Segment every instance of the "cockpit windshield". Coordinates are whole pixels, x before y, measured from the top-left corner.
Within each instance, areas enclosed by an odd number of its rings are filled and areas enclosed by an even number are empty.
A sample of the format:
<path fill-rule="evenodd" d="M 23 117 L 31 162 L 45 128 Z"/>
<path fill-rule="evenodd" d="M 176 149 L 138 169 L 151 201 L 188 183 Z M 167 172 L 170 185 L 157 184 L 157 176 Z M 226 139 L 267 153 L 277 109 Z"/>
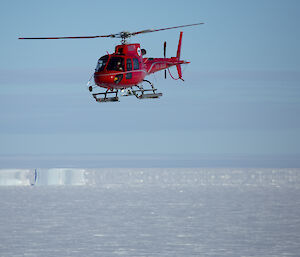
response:
<path fill-rule="evenodd" d="M 111 57 L 108 64 L 107 69 L 108 70 L 118 71 L 122 71 L 126 70 L 124 68 L 124 58 L 122 57 Z"/>
<path fill-rule="evenodd" d="M 98 72 L 103 71 L 106 65 L 108 59 L 108 55 L 104 55 L 106 56 L 102 56 L 98 61 L 96 68 L 96 72 Z"/>

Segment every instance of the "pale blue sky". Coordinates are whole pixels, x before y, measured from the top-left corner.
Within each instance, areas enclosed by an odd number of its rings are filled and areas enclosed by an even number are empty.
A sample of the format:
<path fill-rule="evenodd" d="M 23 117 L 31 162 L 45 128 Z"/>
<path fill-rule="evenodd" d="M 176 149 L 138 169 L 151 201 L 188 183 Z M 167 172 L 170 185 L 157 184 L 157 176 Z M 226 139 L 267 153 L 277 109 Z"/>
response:
<path fill-rule="evenodd" d="M 298 0 L 278 1 L 274 0 L 232 1 L 131 1 L 127 3 L 123 1 L 22 1 L 10 0 L 1 2 L 0 14 L 1 28 L 0 89 L 0 154 L 161 154 L 300 154 L 300 15 L 300 4 Z M 17 40 L 18 37 L 99 35 L 119 32 L 123 30 L 134 31 L 151 28 L 158 28 L 192 23 L 205 22 L 203 26 L 183 29 L 182 57 L 192 63 L 183 68 L 185 83 L 163 78 L 163 73 L 148 77 L 164 94 L 161 99 L 140 101 L 134 98 L 122 98 L 120 103 L 97 104 L 86 89 L 86 84 L 94 69 L 98 58 L 107 52 L 113 52 L 115 45 L 119 43 L 118 39 L 107 39 L 28 41 Z M 168 40 L 167 56 L 175 56 L 180 29 L 148 34 L 132 38 L 130 42 L 137 42 L 147 49 L 147 57 L 163 57 L 163 41 Z"/>

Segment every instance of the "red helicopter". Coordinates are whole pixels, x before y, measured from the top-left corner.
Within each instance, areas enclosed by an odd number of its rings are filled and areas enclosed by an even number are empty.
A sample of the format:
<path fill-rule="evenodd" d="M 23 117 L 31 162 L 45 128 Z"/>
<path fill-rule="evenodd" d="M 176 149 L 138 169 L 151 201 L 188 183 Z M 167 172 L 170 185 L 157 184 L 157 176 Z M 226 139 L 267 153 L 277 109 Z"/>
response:
<path fill-rule="evenodd" d="M 146 58 L 142 57 L 146 54 L 146 49 L 141 49 L 140 44 L 136 43 L 130 45 L 126 40 L 132 36 L 147 33 L 198 25 L 205 24 L 203 23 L 196 23 L 194 24 L 184 25 L 159 29 L 151 29 L 134 32 L 129 32 L 125 31 L 115 34 L 91 36 L 67 37 L 49 37 L 27 38 L 18 38 L 21 39 L 80 39 L 105 37 L 116 38 L 121 38 L 121 44 L 116 46 L 114 53 L 105 55 L 99 58 L 93 77 L 89 80 L 88 85 L 89 91 L 92 92 L 94 88 L 104 88 L 105 92 L 97 92 L 92 94 L 97 102 L 112 102 L 119 101 L 118 93 L 120 89 L 122 96 L 128 96 L 133 95 L 140 99 L 151 98 L 159 98 L 163 93 L 156 93 L 157 90 L 150 81 L 144 79 L 146 76 L 159 71 L 164 70 L 166 79 L 166 71 L 167 69 L 174 80 L 169 70 L 170 66 L 176 66 L 178 74 L 178 79 L 183 80 L 182 76 L 181 65 L 190 63 L 189 62 L 180 60 L 182 37 L 183 32 L 180 32 L 178 47 L 176 57 L 166 58 L 166 42 L 164 42 L 164 58 Z M 143 85 L 145 81 L 151 88 L 146 90 Z"/>

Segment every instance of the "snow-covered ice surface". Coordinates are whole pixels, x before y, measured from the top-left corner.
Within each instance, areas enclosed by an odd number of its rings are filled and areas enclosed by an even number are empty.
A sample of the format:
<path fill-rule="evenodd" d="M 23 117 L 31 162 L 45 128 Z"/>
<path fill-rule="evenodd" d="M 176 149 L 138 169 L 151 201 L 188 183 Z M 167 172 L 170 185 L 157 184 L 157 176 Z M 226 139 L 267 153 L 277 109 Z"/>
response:
<path fill-rule="evenodd" d="M 299 256 L 300 250 L 300 169 L 215 169 L 211 168 L 151 169 L 119 169 L 68 169 L 14 170 L 0 170 L 0 256 L 8 257 L 21 256 L 81 256 L 225 256 Z"/>

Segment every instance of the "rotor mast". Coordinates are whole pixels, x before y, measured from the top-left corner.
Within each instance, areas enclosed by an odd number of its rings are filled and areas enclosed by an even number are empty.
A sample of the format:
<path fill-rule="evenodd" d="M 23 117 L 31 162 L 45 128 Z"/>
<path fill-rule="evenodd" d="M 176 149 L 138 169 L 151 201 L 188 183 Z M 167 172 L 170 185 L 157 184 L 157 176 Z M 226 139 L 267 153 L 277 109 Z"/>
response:
<path fill-rule="evenodd" d="M 120 32 L 119 35 L 120 35 L 119 38 L 121 38 L 121 44 L 126 44 L 128 43 L 127 39 L 131 37 L 131 33 L 127 31 L 122 31 L 124 32 Z"/>

